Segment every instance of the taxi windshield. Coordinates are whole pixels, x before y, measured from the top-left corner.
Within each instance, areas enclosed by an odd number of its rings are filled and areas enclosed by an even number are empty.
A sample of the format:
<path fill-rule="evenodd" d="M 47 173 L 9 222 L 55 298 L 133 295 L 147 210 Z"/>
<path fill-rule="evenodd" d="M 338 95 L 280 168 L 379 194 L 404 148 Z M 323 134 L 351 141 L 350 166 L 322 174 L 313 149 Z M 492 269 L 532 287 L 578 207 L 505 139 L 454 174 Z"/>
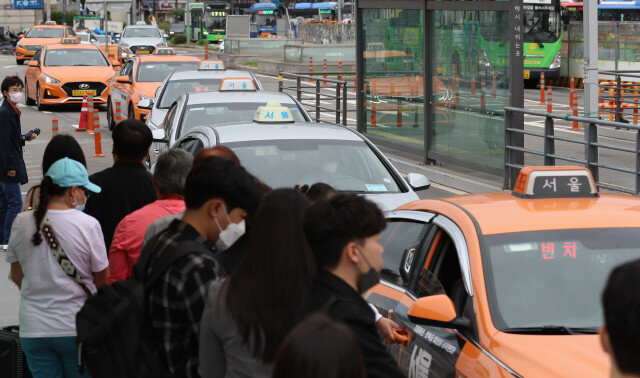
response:
<path fill-rule="evenodd" d="M 136 77 L 138 82 L 161 82 L 167 78 L 172 72 L 195 70 L 198 68 L 199 62 L 193 61 L 186 62 L 172 61 L 158 61 L 154 62 L 146 62 L 139 65 Z"/>
<path fill-rule="evenodd" d="M 128 28 L 124 30 L 123 38 L 161 38 L 160 34 L 158 30 L 154 28 Z"/>
<path fill-rule="evenodd" d="M 557 230 L 515 233 L 485 236 L 485 241 L 488 248 L 484 257 L 489 301 L 493 320 L 496 327 L 505 332 L 528 333 L 532 330 L 558 327 L 568 329 L 590 329 L 593 333 L 603 322 L 602 308 L 600 297 L 610 272 L 615 266 L 640 257 L 640 228 L 607 228 L 601 229 Z"/>
<path fill-rule="evenodd" d="M 33 28 L 24 36 L 27 38 L 63 38 L 63 29 L 59 28 Z"/>
<path fill-rule="evenodd" d="M 400 191 L 390 172 L 379 158 L 364 141 L 318 140 L 267 140 L 263 141 L 253 141 L 224 143 L 236 153 L 243 165 L 248 171 L 273 188 L 290 187 L 301 184 L 327 183 L 339 191 L 359 193 L 387 193 Z"/>
<path fill-rule="evenodd" d="M 158 102 L 158 108 L 166 109 L 170 107 L 173 102 L 181 95 L 185 93 L 190 93 L 213 92 L 218 91 L 219 86 L 222 79 L 207 79 L 200 78 L 196 79 L 190 79 L 171 81 L 166 85 L 162 93 Z"/>
<path fill-rule="evenodd" d="M 252 122 L 258 108 L 265 105 L 265 101 L 255 102 L 256 103 L 237 102 L 191 105 L 187 107 L 182 123 L 180 135 L 185 135 L 193 128 L 197 126 L 212 126 L 229 123 L 244 122 Z M 297 122 L 306 122 L 302 113 L 295 103 L 282 103 L 281 105 L 288 108 L 291 112 L 294 120 Z"/>
<path fill-rule="evenodd" d="M 100 51 L 92 49 L 57 49 L 55 50 L 48 50 L 45 56 L 43 65 L 51 67 L 54 66 L 110 66 L 104 55 Z"/>

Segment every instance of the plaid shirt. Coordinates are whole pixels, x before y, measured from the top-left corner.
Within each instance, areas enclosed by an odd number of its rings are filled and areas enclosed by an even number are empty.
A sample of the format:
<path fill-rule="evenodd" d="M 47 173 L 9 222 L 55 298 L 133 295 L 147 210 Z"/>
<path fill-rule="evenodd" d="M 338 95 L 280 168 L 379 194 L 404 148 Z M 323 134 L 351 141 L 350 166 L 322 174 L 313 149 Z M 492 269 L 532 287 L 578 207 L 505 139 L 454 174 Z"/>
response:
<path fill-rule="evenodd" d="M 211 254 L 196 252 L 183 257 L 176 262 L 150 289 L 149 296 L 148 308 L 157 344 L 170 372 L 176 377 L 198 377 L 199 353 L 199 337 L 200 321 L 204 308 L 208 284 L 220 275 L 220 269 L 213 256 L 216 248 L 209 243 L 190 225 L 179 220 L 175 220 L 157 239 L 154 250 L 158 254 L 150 263 L 151 268 L 163 251 L 168 250 L 187 240 L 193 240 L 204 245 L 211 250 Z"/>

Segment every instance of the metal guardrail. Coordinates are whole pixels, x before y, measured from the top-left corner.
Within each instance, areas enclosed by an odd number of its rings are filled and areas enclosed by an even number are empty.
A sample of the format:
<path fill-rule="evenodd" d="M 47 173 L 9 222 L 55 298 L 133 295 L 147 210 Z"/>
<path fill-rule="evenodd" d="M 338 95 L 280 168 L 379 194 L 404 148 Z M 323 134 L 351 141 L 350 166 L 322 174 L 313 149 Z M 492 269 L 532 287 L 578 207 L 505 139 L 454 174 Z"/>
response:
<path fill-rule="evenodd" d="M 638 101 L 640 94 L 640 71 L 599 71 L 599 75 L 613 76 L 615 80 L 602 82 L 598 83 L 599 91 L 599 99 L 604 102 L 599 104 L 599 113 L 609 113 L 611 121 L 613 119 L 618 122 L 638 124 L 638 109 L 640 105 Z M 632 82 L 623 80 L 623 77 L 628 80 L 630 78 L 636 81 Z M 632 114 L 625 113 L 625 110 L 633 110 Z M 631 122 L 625 116 L 633 117 Z"/>
<path fill-rule="evenodd" d="M 344 75 L 353 75 L 356 73 L 330 72 L 324 71 L 320 73 L 311 75 L 307 73 L 283 72 L 279 72 L 279 92 L 290 91 L 294 91 L 296 99 L 305 106 L 315 109 L 310 113 L 315 114 L 315 122 L 321 122 L 321 117 L 323 113 L 331 113 L 335 114 L 335 124 L 347 126 L 347 115 L 351 112 L 356 112 L 356 109 L 349 110 L 347 104 L 349 89 L 353 90 L 353 86 L 349 87 L 349 82 L 345 80 L 333 79 L 328 77 L 324 79 L 324 75 L 334 75 L 337 77 Z M 296 79 L 296 84 L 291 86 L 284 85 L 284 77 Z M 303 99 L 303 95 L 311 95 L 316 100 L 312 104 Z M 330 107 L 322 105 L 323 101 L 328 102 L 336 105 Z M 303 81 L 312 82 L 313 86 L 306 86 L 302 85 Z"/>
<path fill-rule="evenodd" d="M 638 195 L 640 194 L 640 127 L 628 124 L 597 119 L 556 114 L 511 107 L 505 107 L 505 141 L 504 164 L 503 189 L 510 189 L 515 184 L 518 172 L 524 166 L 516 163 L 518 154 L 529 154 L 543 157 L 545 165 L 553 166 L 559 160 L 580 164 L 590 169 L 598 187 L 614 191 Z M 601 142 L 598 137 L 598 128 L 623 128 L 636 131 L 636 139 L 635 148 L 628 148 Z M 583 122 L 585 126 L 584 131 L 584 139 L 576 139 L 554 135 L 554 123 L 556 119 L 561 120 Z M 514 113 L 545 118 L 544 133 L 510 127 Z M 634 168 L 629 168 L 603 163 L 599 161 L 601 149 L 629 153 L 634 155 Z M 617 172 L 634 175 L 634 187 L 630 188 L 600 181 L 600 168 Z M 556 141 L 578 144 L 584 146 L 584 158 L 578 158 L 557 153 L 555 147 Z M 512 145 L 518 136 L 530 136 L 542 138 L 544 142 L 542 151 L 522 146 Z"/>

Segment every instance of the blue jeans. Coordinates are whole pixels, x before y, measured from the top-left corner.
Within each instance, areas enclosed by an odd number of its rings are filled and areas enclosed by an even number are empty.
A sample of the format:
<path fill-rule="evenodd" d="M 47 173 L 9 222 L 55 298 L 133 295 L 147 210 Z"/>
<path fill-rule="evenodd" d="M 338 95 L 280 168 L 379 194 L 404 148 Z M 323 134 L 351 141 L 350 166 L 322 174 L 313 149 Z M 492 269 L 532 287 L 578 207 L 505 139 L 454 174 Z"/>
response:
<path fill-rule="evenodd" d="M 76 337 L 57 337 L 25 338 L 20 339 L 27 361 L 28 366 L 34 378 L 52 378 L 91 377 L 86 369 L 84 374 L 80 374 L 78 368 L 78 350 L 76 342 Z"/>
<path fill-rule="evenodd" d="M 0 181 L 0 244 L 8 244 L 12 225 L 14 220 L 21 210 L 23 203 L 20 184 L 16 182 L 6 182 Z"/>

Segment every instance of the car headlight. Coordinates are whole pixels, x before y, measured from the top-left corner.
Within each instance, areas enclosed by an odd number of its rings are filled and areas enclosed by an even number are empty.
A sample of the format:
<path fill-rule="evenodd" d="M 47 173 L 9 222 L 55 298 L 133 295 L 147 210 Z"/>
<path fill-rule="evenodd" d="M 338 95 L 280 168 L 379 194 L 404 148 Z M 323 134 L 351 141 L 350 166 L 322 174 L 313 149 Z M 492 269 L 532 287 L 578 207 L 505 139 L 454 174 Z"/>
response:
<path fill-rule="evenodd" d="M 151 101 L 153 104 L 154 99 L 153 97 L 147 96 L 140 94 L 140 100 L 147 99 Z"/>
<path fill-rule="evenodd" d="M 560 67 L 561 61 L 561 54 L 559 51 L 554 58 L 552 62 L 549 67 L 551 69 L 555 69 Z"/>
<path fill-rule="evenodd" d="M 479 52 L 479 64 L 482 66 L 486 67 L 490 67 L 491 65 L 487 54 L 485 50 L 481 49 Z"/>
<path fill-rule="evenodd" d="M 48 84 L 59 84 L 60 82 L 60 81 L 52 77 L 45 74 L 42 74 L 43 81 Z"/>

